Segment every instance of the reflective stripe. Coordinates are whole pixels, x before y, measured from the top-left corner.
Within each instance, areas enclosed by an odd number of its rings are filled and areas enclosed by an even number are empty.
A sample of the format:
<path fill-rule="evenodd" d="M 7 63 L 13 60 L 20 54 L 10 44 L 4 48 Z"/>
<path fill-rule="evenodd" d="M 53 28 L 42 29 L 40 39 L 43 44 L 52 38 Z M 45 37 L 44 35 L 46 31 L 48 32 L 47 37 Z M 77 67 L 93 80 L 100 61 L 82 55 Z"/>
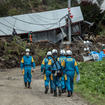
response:
<path fill-rule="evenodd" d="M 65 81 L 67 81 L 67 75 L 65 73 Z"/>
<path fill-rule="evenodd" d="M 48 65 L 51 65 L 52 64 L 51 59 L 50 59 L 48 63 Z"/>
<path fill-rule="evenodd" d="M 23 76 L 25 72 L 25 71 L 24 69 L 23 72 Z"/>
<path fill-rule="evenodd" d="M 42 64 L 45 65 L 45 61 L 43 59 Z"/>
<path fill-rule="evenodd" d="M 32 62 L 34 62 L 33 56 L 32 58 Z"/>
<path fill-rule="evenodd" d="M 65 62 L 64 59 L 61 63 L 61 66 L 65 67 Z"/>
<path fill-rule="evenodd" d="M 44 80 L 46 80 L 46 74 L 44 74 Z"/>
<path fill-rule="evenodd" d="M 21 63 L 24 63 L 24 59 L 22 57 Z"/>
<path fill-rule="evenodd" d="M 52 73 L 50 79 L 53 80 L 53 76 Z"/>
<path fill-rule="evenodd" d="M 73 66 L 77 66 L 77 62 L 75 60 L 75 65 Z"/>

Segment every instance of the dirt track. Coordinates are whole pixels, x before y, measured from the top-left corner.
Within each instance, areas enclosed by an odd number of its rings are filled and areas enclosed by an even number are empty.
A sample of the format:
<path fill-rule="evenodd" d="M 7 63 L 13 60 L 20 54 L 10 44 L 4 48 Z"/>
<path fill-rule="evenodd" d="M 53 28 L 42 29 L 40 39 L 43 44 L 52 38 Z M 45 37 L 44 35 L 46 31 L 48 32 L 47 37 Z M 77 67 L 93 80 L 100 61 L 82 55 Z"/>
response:
<path fill-rule="evenodd" d="M 31 90 L 29 89 L 23 89 L 24 85 L 23 84 L 23 77 L 20 69 L 16 68 L 16 69 L 9 70 L 2 72 L 0 72 L 0 105 L 88 105 L 88 104 L 83 102 L 83 101 L 79 96 L 74 93 L 74 95 L 70 98 L 66 97 L 67 95 L 68 94 L 64 94 L 60 97 L 53 97 L 53 95 L 49 93 L 46 96 L 44 93 L 44 82 L 42 78 L 43 78 L 43 77 L 40 72 L 40 66 L 35 68 L 37 69 L 36 70 L 33 75 L 32 85 L 32 89 Z"/>

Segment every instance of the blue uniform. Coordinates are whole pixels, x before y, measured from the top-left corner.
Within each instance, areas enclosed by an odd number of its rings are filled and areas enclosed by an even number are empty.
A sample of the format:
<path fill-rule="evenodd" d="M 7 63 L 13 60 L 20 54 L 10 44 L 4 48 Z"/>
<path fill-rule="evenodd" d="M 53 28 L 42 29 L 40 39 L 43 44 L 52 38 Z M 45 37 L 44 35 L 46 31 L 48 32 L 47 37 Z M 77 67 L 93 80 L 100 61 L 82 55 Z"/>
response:
<path fill-rule="evenodd" d="M 74 59 L 69 56 L 68 56 L 64 62 L 63 60 L 63 64 L 62 64 L 64 68 L 65 66 L 65 74 L 66 86 L 67 90 L 73 92 L 73 81 L 75 73 L 76 70 L 77 76 L 79 74 L 79 70 L 76 62 L 75 59 Z"/>
<path fill-rule="evenodd" d="M 26 55 L 22 58 L 21 63 L 21 70 L 24 70 L 24 74 L 23 72 L 24 78 L 24 82 L 31 82 L 32 75 L 31 66 L 32 66 L 34 70 L 35 68 L 35 63 L 33 57 L 29 55 L 28 58 Z"/>
<path fill-rule="evenodd" d="M 52 72 L 58 71 L 56 71 L 61 69 L 61 66 L 60 63 L 57 61 L 54 62 L 54 60 L 53 59 L 49 60 L 48 67 L 52 70 Z M 60 77 L 54 76 L 54 74 L 53 74 L 53 89 L 54 89 L 54 92 L 56 90 L 57 87 L 59 88 L 59 87 L 61 87 L 61 81 L 60 81 Z M 56 56 L 53 57 L 58 58 Z M 56 65 L 55 64 L 56 63 Z M 57 66 L 57 67 L 56 66 Z"/>
<path fill-rule="evenodd" d="M 47 58 L 45 58 L 42 63 L 41 66 L 41 72 L 43 72 L 44 67 L 45 69 L 44 79 L 45 81 L 45 86 L 48 86 L 49 88 L 49 81 L 50 83 L 50 88 L 53 88 L 52 84 L 53 80 L 52 82 L 53 78 L 52 77 L 52 72 L 49 70 L 48 65 L 49 60 L 53 58 L 49 57 Z"/>
<path fill-rule="evenodd" d="M 66 84 L 65 85 L 65 80 L 64 75 L 61 77 L 61 89 L 64 89 Z M 64 60 L 65 62 L 66 58 L 64 55 L 60 57 L 59 56 L 58 60 L 60 63 L 60 65 L 63 61 Z M 66 74 L 65 73 L 65 69 L 63 69 L 63 74 Z"/>

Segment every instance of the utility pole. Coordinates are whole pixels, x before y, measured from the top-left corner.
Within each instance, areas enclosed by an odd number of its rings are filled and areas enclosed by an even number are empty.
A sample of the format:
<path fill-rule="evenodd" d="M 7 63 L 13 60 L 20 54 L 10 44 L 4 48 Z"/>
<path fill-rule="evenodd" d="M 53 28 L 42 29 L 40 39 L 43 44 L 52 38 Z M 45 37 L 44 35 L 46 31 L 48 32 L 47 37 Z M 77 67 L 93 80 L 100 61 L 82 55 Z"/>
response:
<path fill-rule="evenodd" d="M 70 15 L 70 11 L 68 11 L 68 40 L 70 43 L 71 45 L 71 24 Z M 72 8 L 71 7 L 71 0 L 68 0 L 68 9 Z"/>

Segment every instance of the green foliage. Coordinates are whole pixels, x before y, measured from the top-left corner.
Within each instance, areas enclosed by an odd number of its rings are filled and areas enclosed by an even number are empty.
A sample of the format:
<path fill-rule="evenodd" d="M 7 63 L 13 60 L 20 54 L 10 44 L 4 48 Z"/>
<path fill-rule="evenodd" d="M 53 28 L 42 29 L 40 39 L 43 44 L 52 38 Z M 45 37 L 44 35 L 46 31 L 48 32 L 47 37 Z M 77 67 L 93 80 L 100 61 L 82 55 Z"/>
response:
<path fill-rule="evenodd" d="M 45 57 L 46 55 L 47 49 L 42 50 L 41 48 L 38 53 L 39 57 Z"/>
<path fill-rule="evenodd" d="M 9 9 L 8 13 L 10 16 L 19 14 L 19 11 L 15 8 L 11 8 L 13 9 Z"/>
<path fill-rule="evenodd" d="M 81 93 L 84 97 L 90 100 L 91 100 L 90 103 L 94 103 L 96 105 L 101 105 L 103 101 L 105 102 L 104 99 L 105 101 L 105 59 L 103 59 L 103 61 L 92 62 L 88 63 L 80 63 L 79 66 L 80 73 L 81 77 L 81 79 L 77 85 L 76 83 L 75 89 L 76 91 Z M 99 101 L 98 103 L 96 102 Z"/>
<path fill-rule="evenodd" d="M 2 58 L 6 60 L 10 60 L 9 59 L 7 56 L 3 55 Z"/>
<path fill-rule="evenodd" d="M 6 4 L 2 4 L 1 2 L 0 7 L 0 17 L 3 17 L 8 15 L 8 8 Z"/>
<path fill-rule="evenodd" d="M 35 7 L 36 7 L 42 3 L 42 0 L 29 0 L 32 6 Z"/>
<path fill-rule="evenodd" d="M 80 5 L 81 7 L 84 18 L 84 20 L 86 20 L 90 22 L 94 22 L 95 23 L 94 26 L 89 29 L 88 30 L 92 32 L 94 33 L 92 34 L 98 34 L 103 31 L 102 24 L 103 17 L 105 14 L 105 12 L 101 10 L 101 8 L 95 3 L 90 2 L 92 1 L 82 1 Z"/>

